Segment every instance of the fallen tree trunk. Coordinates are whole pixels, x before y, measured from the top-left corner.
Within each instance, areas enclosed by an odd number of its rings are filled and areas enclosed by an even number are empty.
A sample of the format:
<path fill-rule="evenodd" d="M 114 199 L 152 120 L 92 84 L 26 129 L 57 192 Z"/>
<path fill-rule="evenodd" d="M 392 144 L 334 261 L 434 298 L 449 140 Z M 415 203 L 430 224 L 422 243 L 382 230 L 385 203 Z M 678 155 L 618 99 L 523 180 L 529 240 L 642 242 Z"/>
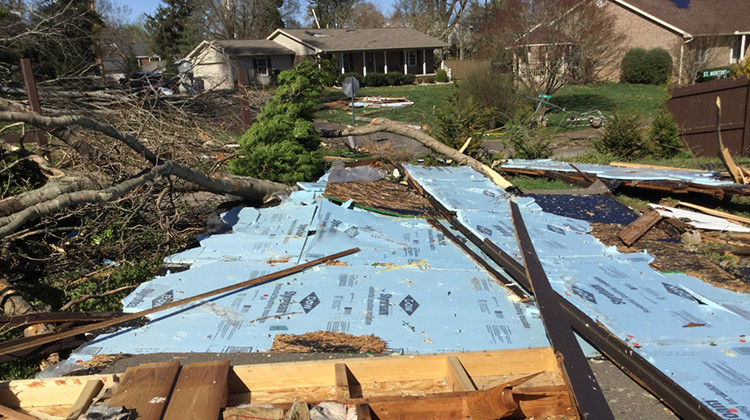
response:
<path fill-rule="evenodd" d="M 438 141 L 424 132 L 411 128 L 405 124 L 397 122 L 384 118 L 375 118 L 368 126 L 354 127 L 350 126 L 338 133 L 332 132 L 323 133 L 325 136 L 332 137 L 356 135 L 366 135 L 384 131 L 405 136 L 413 139 L 419 142 L 437 152 L 453 160 L 459 164 L 468 166 L 485 175 L 497 185 L 504 189 L 508 189 L 514 186 L 494 170 L 481 162 L 454 149 Z"/>

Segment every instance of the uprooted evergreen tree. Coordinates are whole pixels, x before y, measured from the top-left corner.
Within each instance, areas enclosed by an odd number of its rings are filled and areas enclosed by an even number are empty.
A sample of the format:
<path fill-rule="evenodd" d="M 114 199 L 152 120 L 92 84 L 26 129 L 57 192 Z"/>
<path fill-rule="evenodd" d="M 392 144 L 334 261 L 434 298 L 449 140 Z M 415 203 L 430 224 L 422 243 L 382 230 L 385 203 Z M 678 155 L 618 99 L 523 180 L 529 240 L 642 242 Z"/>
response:
<path fill-rule="evenodd" d="M 278 77 L 278 87 L 271 101 L 264 106 L 258 120 L 239 140 L 240 148 L 236 157 L 230 163 L 231 173 L 292 184 L 299 181 L 308 181 L 321 174 L 323 166 L 323 154 L 319 151 L 320 137 L 312 122 L 317 106 L 317 100 L 325 84 L 325 74 L 308 61 L 304 61 L 293 69 L 281 72 Z"/>

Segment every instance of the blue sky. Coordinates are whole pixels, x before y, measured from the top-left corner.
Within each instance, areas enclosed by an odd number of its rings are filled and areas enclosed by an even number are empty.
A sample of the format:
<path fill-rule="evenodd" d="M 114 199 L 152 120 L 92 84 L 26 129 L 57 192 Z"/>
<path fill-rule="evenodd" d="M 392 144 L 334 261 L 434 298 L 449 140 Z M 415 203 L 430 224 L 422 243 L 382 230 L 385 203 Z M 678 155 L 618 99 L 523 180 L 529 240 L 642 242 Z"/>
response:
<path fill-rule="evenodd" d="M 161 3 L 160 1 L 150 0 L 113 0 L 114 3 L 125 4 L 133 10 L 130 16 L 130 21 L 135 21 L 144 13 L 152 14 Z M 386 16 L 391 13 L 392 0 L 370 0 L 379 7 Z M 306 0 L 301 0 L 303 11 L 306 4 Z"/>

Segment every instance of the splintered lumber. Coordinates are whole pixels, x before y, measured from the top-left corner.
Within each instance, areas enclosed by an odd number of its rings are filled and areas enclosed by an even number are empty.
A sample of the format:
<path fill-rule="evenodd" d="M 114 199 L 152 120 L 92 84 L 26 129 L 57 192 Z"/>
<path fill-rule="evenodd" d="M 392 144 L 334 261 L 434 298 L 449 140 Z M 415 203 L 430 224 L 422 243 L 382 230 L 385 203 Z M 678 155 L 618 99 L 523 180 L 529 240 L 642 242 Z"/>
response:
<path fill-rule="evenodd" d="M 599 385 L 575 337 L 558 300 L 559 296 L 555 293 L 550 284 L 535 250 L 528 232 L 523 221 L 519 207 L 515 202 L 510 201 L 511 213 L 519 246 L 525 267 L 526 276 L 532 288 L 547 335 L 555 351 L 561 355 L 563 371 L 569 381 L 574 398 L 582 418 L 594 420 L 615 419 L 602 393 Z"/>
<path fill-rule="evenodd" d="M 737 165 L 734 161 L 728 149 L 723 144 L 720 127 L 721 121 L 721 104 L 720 97 L 716 97 L 717 115 L 716 130 L 719 146 L 719 157 L 728 169 L 735 183 L 740 184 L 747 184 L 750 179 L 750 173 Z"/>
<path fill-rule="evenodd" d="M 66 418 L 68 420 L 73 420 L 78 418 L 82 414 L 86 412 L 93 402 L 94 398 L 97 396 L 104 386 L 104 382 L 100 379 L 95 379 L 93 380 L 89 380 L 77 400 L 74 404 L 70 412 Z"/>
<path fill-rule="evenodd" d="M 731 221 L 750 224 L 750 219 L 740 216 L 720 211 L 697 205 L 690 203 L 679 201 L 681 202 L 676 203 L 680 206 L 687 207 L 711 215 L 723 218 Z"/>
<path fill-rule="evenodd" d="M 38 420 L 38 418 L 25 414 L 4 406 L 0 404 L 0 414 L 3 418 L 7 418 L 13 420 Z"/>
<path fill-rule="evenodd" d="M 644 235 L 664 217 L 654 210 L 646 210 L 640 217 L 628 225 L 619 232 L 618 237 L 622 240 L 625 245 L 630 246 Z"/>
<path fill-rule="evenodd" d="M 305 263 L 239 283 L 159 306 L 113 319 L 76 328 L 60 333 L 47 335 L 21 344 L 6 346 L 0 346 L 0 355 L 10 354 L 28 348 L 52 342 L 116 325 L 161 311 L 190 303 L 203 299 L 235 290 L 268 282 L 299 272 L 311 267 L 358 252 L 360 248 L 354 248 Z"/>
<path fill-rule="evenodd" d="M 694 172 L 703 173 L 707 171 L 699 169 L 680 168 L 664 166 L 643 164 L 634 163 L 626 162 L 619 162 L 615 161 L 608 164 L 611 166 L 619 167 L 638 168 L 648 169 L 665 170 L 671 170 L 685 172 Z"/>
<path fill-rule="evenodd" d="M 227 379 L 229 368 L 229 360 L 196 363 L 190 364 L 182 369 L 176 383 L 165 414 L 163 419 L 172 420 L 181 420 L 190 418 L 197 419 L 213 420 L 217 419 L 221 408 L 226 406 L 228 394 Z"/>
<path fill-rule="evenodd" d="M 118 386 L 113 396 L 105 402 L 112 407 L 124 406 L 127 410 L 137 410 L 139 420 L 161 419 L 180 367 L 180 362 L 147 363 L 136 367 L 127 368 L 123 380 Z"/>

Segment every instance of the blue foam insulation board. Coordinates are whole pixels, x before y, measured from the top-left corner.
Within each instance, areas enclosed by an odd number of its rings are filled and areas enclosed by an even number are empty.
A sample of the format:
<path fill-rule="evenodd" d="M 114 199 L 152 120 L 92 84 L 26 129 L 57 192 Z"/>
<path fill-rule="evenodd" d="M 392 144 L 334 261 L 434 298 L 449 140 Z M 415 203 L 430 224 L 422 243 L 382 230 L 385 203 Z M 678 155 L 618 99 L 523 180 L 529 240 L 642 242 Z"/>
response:
<path fill-rule="evenodd" d="M 594 174 L 600 179 L 608 179 L 642 181 L 668 181 L 692 183 L 702 185 L 718 187 L 728 186 L 737 187 L 735 183 L 730 180 L 721 180 L 718 172 L 706 172 L 675 170 L 623 167 L 593 164 L 574 164 L 581 172 Z M 525 160 L 521 159 L 510 159 L 501 167 L 507 169 L 545 170 L 572 173 L 578 172 L 566 162 L 562 162 L 546 159 Z"/>
<path fill-rule="evenodd" d="M 383 339 L 394 353 L 427 353 L 550 346 L 534 302 L 521 302 L 453 243 L 423 220 L 385 216 L 320 200 L 321 184 L 301 184 L 301 189 L 278 207 L 258 209 L 246 208 L 233 209 L 221 216 L 233 229 L 232 233 L 202 238 L 200 247 L 177 254 L 168 260 L 193 263 L 188 270 L 163 276 L 142 284 L 122 301 L 126 312 L 136 312 L 233 284 L 350 248 L 359 247 L 362 251 L 339 259 L 341 265 L 321 265 L 285 278 L 154 314 L 146 326 L 125 328 L 115 333 L 103 335 L 76 350 L 67 361 L 86 360 L 97 354 L 179 352 L 253 352 L 270 350 L 275 334 L 300 334 L 321 330 L 345 332 L 353 335 L 372 334 Z"/>
<path fill-rule="evenodd" d="M 480 202 L 474 189 L 451 188 L 452 181 L 460 185 L 479 184 L 476 171 L 465 167 L 433 168 L 404 166 L 409 175 L 443 205 L 457 211 L 457 219 L 481 238 L 486 238 L 521 262 L 510 213 L 508 200 L 518 200 L 524 221 L 544 269 L 554 290 L 612 333 L 723 418 L 750 419 L 750 296 L 717 287 L 685 274 L 662 274 L 649 267 L 652 257 L 644 253 L 622 254 L 613 247 L 607 247 L 590 235 L 587 223 L 545 213 L 527 198 L 512 198 L 497 187 L 483 183 L 484 195 L 494 194 L 501 198 L 495 202 Z"/>

